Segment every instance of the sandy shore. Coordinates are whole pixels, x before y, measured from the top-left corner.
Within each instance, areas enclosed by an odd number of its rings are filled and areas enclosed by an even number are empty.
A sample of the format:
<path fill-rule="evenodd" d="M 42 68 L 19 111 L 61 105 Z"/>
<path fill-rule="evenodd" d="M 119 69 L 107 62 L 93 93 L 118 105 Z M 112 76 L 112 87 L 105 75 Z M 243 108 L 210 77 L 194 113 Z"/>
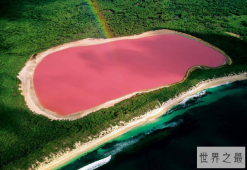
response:
<path fill-rule="evenodd" d="M 228 32 L 224 32 L 227 34 L 240 39 L 243 40 L 240 35 L 234 33 Z"/>
<path fill-rule="evenodd" d="M 215 47 L 208 43 L 202 40 L 190 35 L 170 30 L 158 30 L 156 31 L 151 31 L 143 33 L 144 34 L 130 36 L 113 38 L 107 39 L 90 39 L 90 38 L 64 44 L 47 50 L 41 53 L 33 55 L 26 64 L 24 68 L 22 69 L 17 77 L 21 80 L 20 89 L 23 96 L 29 109 L 35 113 L 40 114 L 49 118 L 53 120 L 59 120 L 63 119 L 68 120 L 74 120 L 85 116 L 102 108 L 108 108 L 121 101 L 131 97 L 138 93 L 148 92 L 176 84 L 177 83 L 162 86 L 157 88 L 144 90 L 129 94 L 126 95 L 114 100 L 112 100 L 97 106 L 90 109 L 71 114 L 66 116 L 62 116 L 45 108 L 41 106 L 36 96 L 33 84 L 33 77 L 36 66 L 47 56 L 52 53 L 65 49 L 72 47 L 83 46 L 88 46 L 106 43 L 119 40 L 134 39 L 142 38 L 150 36 L 166 34 L 175 34 L 183 36 L 194 40 L 204 44 L 216 50 L 221 53 L 227 58 L 227 62 L 223 63 L 223 65 L 229 65 L 233 63 L 229 56 L 227 56 L 225 52 L 216 47 Z M 201 66 L 194 66 L 187 71 L 186 75 L 179 83 L 183 82 L 188 76 L 191 71 L 197 68 L 204 68 Z"/>
<path fill-rule="evenodd" d="M 132 129 L 145 123 L 156 118 L 157 118 L 186 98 L 204 89 L 205 89 L 227 83 L 233 82 L 239 80 L 246 80 L 247 78 L 247 73 L 243 73 L 236 75 L 232 74 L 225 77 L 208 80 L 202 81 L 188 91 L 181 94 L 177 97 L 173 99 L 171 99 L 157 107 L 157 109 L 155 109 L 141 116 L 136 118 L 120 127 L 120 126 L 113 127 L 106 132 L 108 133 L 104 136 L 99 137 L 94 139 L 87 143 L 81 144 L 80 142 L 76 144 L 75 143 L 76 149 L 70 151 L 62 152 L 56 155 L 54 154 L 51 159 L 45 158 L 46 161 L 41 163 L 37 163 L 40 165 L 34 169 L 45 170 L 55 169 L 55 168 L 65 164 L 74 158 L 78 157 L 78 156 L 83 154 L 104 143 L 105 143 L 110 140 L 127 132 Z"/>

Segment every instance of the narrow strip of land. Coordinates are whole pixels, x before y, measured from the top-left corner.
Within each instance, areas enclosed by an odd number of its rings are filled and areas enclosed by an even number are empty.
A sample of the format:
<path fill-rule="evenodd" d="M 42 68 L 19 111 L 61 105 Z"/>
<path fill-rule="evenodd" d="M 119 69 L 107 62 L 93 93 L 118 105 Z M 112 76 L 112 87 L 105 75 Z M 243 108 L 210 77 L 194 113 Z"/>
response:
<path fill-rule="evenodd" d="M 53 158 L 48 159 L 47 157 L 46 160 L 48 161 L 40 163 L 37 169 L 42 170 L 48 170 L 53 169 L 60 166 L 84 153 L 85 153 L 100 145 L 105 143 L 110 140 L 127 132 L 128 131 L 149 121 L 159 117 L 174 106 L 186 98 L 192 95 L 197 93 L 202 90 L 205 89 L 215 86 L 221 85 L 223 84 L 241 80 L 246 80 L 247 78 L 247 73 L 242 73 L 237 75 L 234 74 L 219 78 L 202 81 L 188 91 L 181 94 L 177 97 L 169 100 L 156 109 L 149 112 L 127 123 L 126 122 L 124 126 L 114 127 L 111 129 L 107 130 L 107 135 L 96 138 L 87 143 L 83 144 L 78 143 L 76 146 L 76 149 L 72 150 L 73 151 L 62 152 L 58 155 L 54 154 Z"/>

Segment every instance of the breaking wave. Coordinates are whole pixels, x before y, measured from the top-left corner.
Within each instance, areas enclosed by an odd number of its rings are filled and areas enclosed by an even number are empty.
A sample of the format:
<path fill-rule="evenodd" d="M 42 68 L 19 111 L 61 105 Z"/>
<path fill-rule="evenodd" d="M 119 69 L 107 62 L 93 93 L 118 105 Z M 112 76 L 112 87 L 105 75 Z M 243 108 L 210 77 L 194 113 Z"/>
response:
<path fill-rule="evenodd" d="M 122 150 L 130 145 L 132 145 L 140 141 L 141 137 L 142 139 L 143 137 L 142 135 L 138 135 L 140 136 L 133 137 L 130 139 L 117 143 L 111 147 L 111 149 L 105 152 L 104 155 L 104 156 L 109 155 L 114 155 L 122 151 Z"/>
<path fill-rule="evenodd" d="M 107 157 L 98 161 L 92 163 L 82 168 L 78 169 L 79 170 L 93 170 L 106 164 L 111 160 L 111 155 Z"/>
<path fill-rule="evenodd" d="M 209 94 L 211 93 L 206 91 L 208 90 L 203 90 L 195 94 L 188 97 L 187 97 L 183 100 L 177 105 L 166 112 L 167 113 L 163 115 L 165 116 L 167 114 L 171 114 L 173 112 L 178 110 L 183 109 L 194 104 L 198 102 L 204 97 Z"/>
<path fill-rule="evenodd" d="M 205 94 L 206 96 L 206 90 L 203 90 L 191 96 L 187 97 L 182 101 L 178 104 L 184 104 L 184 106 L 187 102 L 188 101 L 191 99 L 193 99 L 197 98 L 197 99 L 204 96 Z"/>
<path fill-rule="evenodd" d="M 178 121 L 169 123 L 167 125 L 166 123 L 162 124 L 161 125 L 154 128 L 153 129 L 146 132 L 144 133 L 147 135 L 157 130 L 159 130 L 167 128 L 177 127 L 179 124 L 183 122 L 182 118 L 181 120 L 180 118 Z"/>

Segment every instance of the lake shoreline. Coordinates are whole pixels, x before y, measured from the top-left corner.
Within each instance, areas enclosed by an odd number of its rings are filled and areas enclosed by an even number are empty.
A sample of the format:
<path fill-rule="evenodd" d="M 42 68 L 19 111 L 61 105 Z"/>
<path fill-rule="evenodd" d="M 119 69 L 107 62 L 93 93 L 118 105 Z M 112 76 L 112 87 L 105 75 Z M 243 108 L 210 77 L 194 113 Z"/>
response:
<path fill-rule="evenodd" d="M 116 41 L 130 39 L 138 39 L 146 37 L 159 35 L 170 34 L 174 34 L 182 36 L 194 40 L 203 44 L 219 52 L 226 57 L 227 61 L 225 61 L 222 65 L 217 68 L 227 65 L 231 65 L 232 61 L 230 57 L 223 51 L 216 47 L 200 39 L 190 35 L 183 33 L 175 31 L 169 30 L 157 30 L 155 31 L 151 31 L 142 33 L 142 34 L 123 37 L 119 37 L 107 39 L 90 39 L 90 38 L 68 43 L 55 47 L 49 49 L 41 53 L 33 55 L 26 64 L 24 68 L 20 71 L 18 77 L 21 81 L 20 87 L 21 93 L 24 97 L 27 107 L 32 111 L 37 114 L 45 116 L 52 120 L 73 120 L 81 118 L 91 113 L 99 110 L 103 108 L 106 108 L 114 106 L 114 104 L 118 103 L 135 95 L 139 93 L 145 93 L 176 84 L 185 81 L 191 72 L 196 69 L 200 69 L 209 68 L 204 66 L 197 65 L 192 67 L 188 69 L 183 79 L 175 83 L 169 84 L 164 85 L 156 88 L 151 89 L 147 89 L 135 92 L 107 102 L 86 110 L 80 111 L 66 116 L 62 116 L 45 108 L 40 104 L 35 92 L 33 78 L 35 69 L 40 62 L 47 56 L 52 53 L 63 50 L 68 48 L 82 46 L 89 46 L 102 44 L 111 42 Z"/>

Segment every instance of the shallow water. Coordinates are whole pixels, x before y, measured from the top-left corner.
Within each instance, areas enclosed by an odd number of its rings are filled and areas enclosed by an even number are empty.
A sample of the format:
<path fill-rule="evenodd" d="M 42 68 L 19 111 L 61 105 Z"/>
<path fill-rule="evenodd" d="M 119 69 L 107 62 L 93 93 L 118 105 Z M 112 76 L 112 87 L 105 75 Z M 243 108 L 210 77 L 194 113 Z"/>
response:
<path fill-rule="evenodd" d="M 146 124 L 136 128 L 119 137 L 108 142 L 102 146 L 76 160 L 68 165 L 61 168 L 63 170 L 76 170 L 96 162 L 111 155 L 111 160 L 98 168 L 98 170 L 119 169 L 129 170 L 134 169 L 196 169 L 196 146 L 246 146 L 247 140 L 245 137 L 247 128 L 246 119 L 247 121 L 247 81 L 236 82 L 204 90 L 186 99 L 159 118 Z"/>

